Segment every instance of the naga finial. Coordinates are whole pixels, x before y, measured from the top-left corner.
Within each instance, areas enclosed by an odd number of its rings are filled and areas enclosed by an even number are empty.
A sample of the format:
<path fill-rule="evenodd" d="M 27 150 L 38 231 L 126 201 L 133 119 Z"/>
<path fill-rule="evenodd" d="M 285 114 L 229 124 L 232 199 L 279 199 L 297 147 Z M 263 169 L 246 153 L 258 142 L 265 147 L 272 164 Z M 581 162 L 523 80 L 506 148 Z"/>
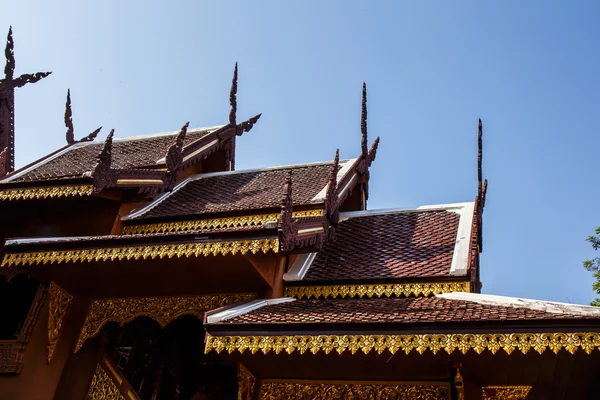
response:
<path fill-rule="evenodd" d="M 84 142 L 93 141 L 97 136 L 101 130 L 102 128 L 102 126 L 101 126 L 80 140 L 80 142 Z"/>
<path fill-rule="evenodd" d="M 68 144 L 72 144 L 75 143 L 74 134 L 74 130 L 72 118 L 71 100 L 70 93 L 70 89 L 68 89 L 66 103 L 64 118 L 65 125 L 67 129 L 66 134 L 66 139 Z"/>

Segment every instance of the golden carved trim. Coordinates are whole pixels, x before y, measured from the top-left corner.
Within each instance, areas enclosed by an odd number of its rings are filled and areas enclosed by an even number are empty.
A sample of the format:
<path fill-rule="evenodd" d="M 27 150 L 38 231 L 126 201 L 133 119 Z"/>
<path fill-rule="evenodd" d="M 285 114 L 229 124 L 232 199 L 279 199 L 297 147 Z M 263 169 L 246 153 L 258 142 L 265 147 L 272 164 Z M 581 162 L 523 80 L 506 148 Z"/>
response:
<path fill-rule="evenodd" d="M 124 228 L 123 234 L 138 234 L 159 233 L 178 232 L 183 231 L 241 227 L 252 226 L 260 226 L 269 223 L 277 223 L 280 214 L 272 213 L 274 214 L 265 214 L 241 216 L 236 217 L 218 218 L 186 221 L 136 225 L 129 225 Z M 323 210 L 317 209 L 318 210 L 296 211 L 293 212 L 293 218 L 314 217 L 318 217 L 323 215 Z"/>
<path fill-rule="evenodd" d="M 532 387 L 530 386 L 488 386 L 482 388 L 482 400 L 525 400 L 530 391 Z"/>
<path fill-rule="evenodd" d="M 464 282 L 422 283 L 373 284 L 369 285 L 342 285 L 320 286 L 294 286 L 286 287 L 285 292 L 285 296 L 290 297 L 294 297 L 299 299 L 306 298 L 306 299 L 323 297 L 324 298 L 349 298 L 405 296 L 428 296 L 432 294 L 438 294 L 454 292 L 470 292 L 470 282 L 466 281 Z"/>
<path fill-rule="evenodd" d="M 259 400 L 293 400 L 314 399 L 318 400 L 341 399 L 367 399 L 382 400 L 386 399 L 407 400 L 450 400 L 450 388 L 448 383 L 438 382 L 316 382 L 294 382 L 266 381 L 261 384 Z"/>
<path fill-rule="evenodd" d="M 557 354 L 562 348 L 572 354 L 579 349 L 588 353 L 600 347 L 600 334 L 593 332 L 583 333 L 537 333 L 481 334 L 425 334 L 403 335 L 351 335 L 269 336 L 215 336 L 207 335 L 205 353 L 215 350 L 218 354 L 224 351 L 231 353 L 235 351 L 243 353 L 247 350 L 254 354 L 259 351 L 265 354 L 273 350 L 277 354 L 283 351 L 289 354 L 295 351 L 302 353 L 309 351 L 314 354 L 322 350 L 327 354 L 334 351 L 340 354 L 348 350 L 353 354 L 360 350 L 366 354 L 374 350 L 380 354 L 386 350 L 393 354 L 400 350 L 407 354 L 414 350 L 421 354 L 428 350 L 435 354 L 441 350 L 450 354 L 457 350 L 464 353 L 472 349 L 479 354 L 485 350 L 495 353 L 501 349 L 510 355 L 515 349 L 525 354 L 532 350 L 542 354 L 547 348 Z"/>
<path fill-rule="evenodd" d="M 166 183 L 159 179 L 117 179 L 116 184 L 119 185 L 163 185 Z"/>
<path fill-rule="evenodd" d="M 255 376 L 242 364 L 238 362 L 237 368 L 238 370 L 238 400 L 252 400 L 254 395 L 256 380 Z"/>
<path fill-rule="evenodd" d="M 60 333 L 64 318 L 71 303 L 73 296 L 51 281 L 49 291 L 49 305 L 48 328 L 48 347 L 47 362 L 50 363 Z"/>
<path fill-rule="evenodd" d="M 222 294 L 220 295 L 185 296 L 131 298 L 95 299 L 90 306 L 76 346 L 75 353 L 79 350 L 86 340 L 97 335 L 103 326 L 108 322 L 118 322 L 121 326 L 141 316 L 149 317 L 159 323 L 162 328 L 183 315 L 193 315 L 201 319 L 206 311 L 254 298 L 255 294 Z"/>
<path fill-rule="evenodd" d="M 93 194 L 93 185 L 70 185 L 68 186 L 42 187 L 32 188 L 17 188 L 0 190 L 0 201 L 28 200 L 33 199 L 59 198 L 66 197 L 89 196 Z"/>
<path fill-rule="evenodd" d="M 111 379 L 100 364 L 97 364 L 96 371 L 93 377 L 87 396 L 88 400 L 125 400 L 124 396 L 121 393 L 115 382 Z"/>
<path fill-rule="evenodd" d="M 278 238 L 265 239 L 195 243 L 139 246 L 131 247 L 72 250 L 20 253 L 5 253 L 1 266 L 18 266 L 48 264 L 66 262 L 86 262 L 99 261 L 130 260 L 163 258 L 199 256 L 236 254 L 237 253 L 245 254 L 249 252 L 255 254 L 259 252 L 266 253 L 270 251 L 277 253 L 279 247 Z"/>

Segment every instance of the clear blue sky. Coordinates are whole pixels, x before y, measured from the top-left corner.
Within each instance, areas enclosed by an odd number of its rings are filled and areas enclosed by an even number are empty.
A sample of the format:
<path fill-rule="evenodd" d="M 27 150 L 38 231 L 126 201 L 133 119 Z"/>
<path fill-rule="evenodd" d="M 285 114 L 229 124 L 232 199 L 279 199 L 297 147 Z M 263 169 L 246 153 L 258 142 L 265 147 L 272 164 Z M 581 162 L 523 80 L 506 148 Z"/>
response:
<path fill-rule="evenodd" d="M 188 119 L 194 127 L 227 123 L 228 94 L 234 61 L 240 61 L 239 119 L 263 112 L 258 125 L 238 141 L 237 169 L 332 159 L 337 146 L 343 157 L 354 157 L 360 152 L 360 83 L 368 82 L 369 130 L 371 137 L 382 136 L 379 152 L 372 169 L 369 208 L 406 207 L 473 200 L 476 193 L 476 133 L 478 116 L 484 121 L 484 174 L 490 182 L 484 220 L 484 251 L 482 258 L 483 292 L 586 304 L 593 299 L 591 274 L 583 269 L 580 261 L 595 254 L 584 240 L 600 222 L 598 167 L 600 91 L 599 19 L 600 3 L 540 1 L 376 2 L 343 1 L 270 1 L 179 1 L 169 4 L 147 1 L 58 2 L 3 2 L 0 20 L 2 36 L 12 23 L 16 45 L 17 73 L 52 70 L 52 76 L 39 83 L 20 89 L 16 95 L 17 165 L 23 165 L 65 144 L 63 118 L 66 89 L 71 87 L 76 137 L 85 135 L 102 124 L 101 141 L 111 127 L 121 136 L 176 130 Z"/>

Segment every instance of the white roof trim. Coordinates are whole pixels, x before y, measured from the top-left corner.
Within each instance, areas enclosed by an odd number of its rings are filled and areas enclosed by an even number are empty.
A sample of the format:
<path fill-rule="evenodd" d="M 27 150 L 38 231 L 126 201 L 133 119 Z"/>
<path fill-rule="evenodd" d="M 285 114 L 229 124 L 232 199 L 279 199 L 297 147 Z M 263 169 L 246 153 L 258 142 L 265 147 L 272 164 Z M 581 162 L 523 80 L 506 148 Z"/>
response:
<path fill-rule="evenodd" d="M 573 314 L 585 316 L 593 316 L 600 317 L 600 307 L 596 307 L 583 305 L 528 299 L 501 296 L 484 294 L 461 292 L 453 292 L 451 293 L 437 294 L 436 297 L 452 300 L 457 300 L 468 301 L 484 305 L 499 306 L 505 306 L 517 308 L 524 308 L 558 314 Z"/>
<path fill-rule="evenodd" d="M 219 176 L 242 174 L 246 173 L 259 172 L 283 169 L 287 169 L 332 164 L 332 161 L 321 161 L 310 163 L 286 165 L 254 169 L 229 171 L 223 171 L 193 175 L 187 178 L 175 186 L 175 188 L 170 192 L 165 192 L 154 201 L 144 207 L 129 214 L 121 218 L 121 221 L 130 220 L 141 216 L 155 207 L 188 183 L 192 181 Z M 353 160 L 343 160 L 339 163 L 345 163 Z"/>
<path fill-rule="evenodd" d="M 297 300 L 295 298 L 285 297 L 284 298 L 268 299 L 259 299 L 244 303 L 213 314 L 206 316 L 206 322 L 210 324 L 225 321 L 245 314 L 265 306 L 290 302 Z"/>
<path fill-rule="evenodd" d="M 340 222 L 352 218 L 369 216 L 390 214 L 411 212 L 434 211 L 446 211 L 455 212 L 460 214 L 460 209 L 474 204 L 474 202 L 464 202 L 460 203 L 454 203 L 435 205 L 428 205 L 410 208 L 399 208 L 379 209 L 358 211 L 344 212 L 340 212 Z"/>
<path fill-rule="evenodd" d="M 317 254 L 316 252 L 312 253 L 307 253 L 301 254 L 297 257 L 289 271 L 283 275 L 283 281 L 298 281 L 302 280 L 309 269 Z"/>
<path fill-rule="evenodd" d="M 456 239 L 450 272 L 450 275 L 457 276 L 463 276 L 467 274 L 467 267 L 469 258 L 471 251 L 470 244 L 474 207 L 474 202 L 470 203 L 466 203 L 464 207 L 460 208 L 458 212 L 460 216 Z"/>
<path fill-rule="evenodd" d="M 78 142 L 41 161 L 32 165 L 25 169 L 0 181 L 0 183 L 7 183 L 32 171 L 59 157 L 72 150 L 86 146 L 93 145 L 102 144 L 105 142 L 99 141 L 90 141 L 86 142 Z M 180 130 L 160 133 L 140 135 L 122 138 L 114 138 L 112 142 L 126 142 L 136 140 L 140 140 L 149 139 L 177 134 Z M 187 133 L 193 133 L 205 131 L 210 132 L 225 126 L 223 124 L 218 126 L 189 129 Z M 157 161 L 157 164 L 164 160 L 164 156 L 163 159 Z M 87 176 L 85 173 L 83 176 Z"/>
<path fill-rule="evenodd" d="M 358 158 L 352 159 L 347 159 L 339 161 L 339 164 L 343 166 L 338 172 L 336 178 L 338 183 L 342 179 L 349 170 L 355 163 Z M 311 201 L 311 203 L 318 203 L 323 202 L 326 196 L 327 192 L 327 184 Z"/>

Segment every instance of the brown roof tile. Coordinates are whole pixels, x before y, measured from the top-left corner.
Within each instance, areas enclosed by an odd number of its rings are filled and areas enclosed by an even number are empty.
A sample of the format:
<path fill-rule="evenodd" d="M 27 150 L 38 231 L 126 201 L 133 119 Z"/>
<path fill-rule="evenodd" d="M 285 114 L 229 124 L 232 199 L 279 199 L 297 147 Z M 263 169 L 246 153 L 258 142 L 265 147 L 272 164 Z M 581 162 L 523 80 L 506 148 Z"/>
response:
<path fill-rule="evenodd" d="M 104 145 L 103 140 L 76 145 L 57 157 L 45 162 L 41 162 L 39 166 L 24 174 L 17 177 L 9 182 L 28 182 L 80 178 L 85 172 L 92 171 L 98 162 L 97 158 Z M 169 146 L 174 143 L 177 132 L 163 135 L 151 135 L 147 137 L 115 139 L 112 146 L 112 168 L 119 169 L 150 167 L 156 166 L 156 162 L 165 157 Z M 188 131 L 184 144 L 187 145 L 211 132 L 213 128 L 203 129 Z"/>
<path fill-rule="evenodd" d="M 390 279 L 449 276 L 460 217 L 457 213 L 441 210 L 425 211 L 402 212 L 351 218 L 340 223 L 333 240 L 327 243 L 317 255 L 305 276 L 304 281 L 354 280 L 375 279 Z"/>
<path fill-rule="evenodd" d="M 496 321 L 573 319 L 594 319 L 599 317 L 584 316 L 573 314 L 559 314 L 525 308 L 519 308 L 507 306 L 484 305 L 469 301 L 447 299 L 435 297 L 401 298 L 302 300 L 266 306 L 226 321 L 219 324 L 288 324 L 311 323 L 422 323 Z"/>
<path fill-rule="evenodd" d="M 204 177 L 200 175 L 195 179 L 190 180 L 167 197 L 156 201 L 155 206 L 134 219 L 167 218 L 171 217 L 254 209 L 276 208 L 280 206 L 286 176 L 292 171 L 292 197 L 295 205 L 310 204 L 312 199 L 326 186 L 331 172 L 332 162 L 250 171 L 236 171 L 232 173 L 218 173 Z"/>

